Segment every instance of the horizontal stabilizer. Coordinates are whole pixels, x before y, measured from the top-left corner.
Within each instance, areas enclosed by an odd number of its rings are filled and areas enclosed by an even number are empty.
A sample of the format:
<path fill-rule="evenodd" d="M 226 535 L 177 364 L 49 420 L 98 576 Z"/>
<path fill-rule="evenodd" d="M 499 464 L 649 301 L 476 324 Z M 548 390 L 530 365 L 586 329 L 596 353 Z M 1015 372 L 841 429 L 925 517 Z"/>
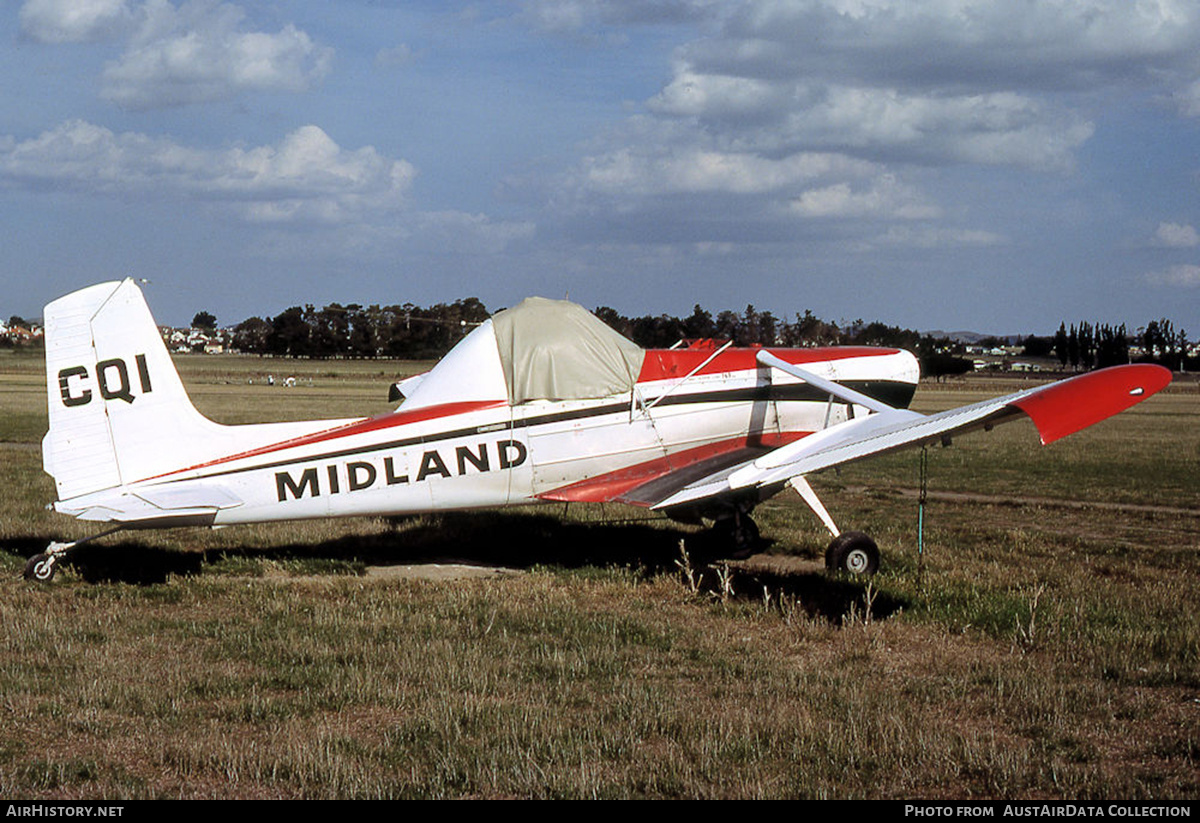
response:
<path fill-rule="evenodd" d="M 56 510 L 82 520 L 120 523 L 135 527 L 156 527 L 211 524 L 218 511 L 243 505 L 243 501 L 224 487 L 213 483 L 186 487 L 154 486 L 131 490 L 120 488 L 104 490 L 84 495 L 56 504 Z"/>
<path fill-rule="evenodd" d="M 235 495 L 222 487 L 213 485 L 201 486 L 194 483 L 184 486 L 168 486 L 141 488 L 135 492 L 136 496 L 156 507 L 164 510 L 187 509 L 220 509 L 231 508 L 242 505 L 243 501 Z"/>

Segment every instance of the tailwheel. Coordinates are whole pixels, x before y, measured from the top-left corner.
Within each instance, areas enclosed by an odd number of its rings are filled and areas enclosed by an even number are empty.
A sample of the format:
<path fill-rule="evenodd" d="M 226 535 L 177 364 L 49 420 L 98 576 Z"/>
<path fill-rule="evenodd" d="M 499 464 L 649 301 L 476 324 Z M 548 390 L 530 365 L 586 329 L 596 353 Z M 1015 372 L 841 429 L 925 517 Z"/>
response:
<path fill-rule="evenodd" d="M 45 583 L 51 581 L 55 575 L 57 556 L 43 553 L 31 557 L 25 567 L 23 577 L 27 580 L 34 580 Z"/>
<path fill-rule="evenodd" d="M 24 579 L 46 583 L 51 581 L 56 573 L 58 561 L 64 558 L 67 552 L 83 541 L 77 541 L 73 543 L 52 542 L 45 553 L 41 553 L 30 558 L 24 569 Z"/>
<path fill-rule="evenodd" d="M 66 559 L 69 553 L 73 551 L 78 547 L 91 541 L 123 530 L 126 526 L 118 526 L 105 532 L 71 542 L 51 542 L 45 553 L 38 554 L 29 559 L 25 567 L 23 575 L 26 580 L 34 580 L 44 583 L 50 582 L 55 575 L 58 563 Z"/>
<path fill-rule="evenodd" d="M 831 571 L 842 571 L 855 575 L 872 576 L 878 571 L 880 560 L 880 553 L 874 540 L 865 533 L 856 531 L 850 531 L 839 534 L 829 545 L 826 552 L 826 568 Z"/>

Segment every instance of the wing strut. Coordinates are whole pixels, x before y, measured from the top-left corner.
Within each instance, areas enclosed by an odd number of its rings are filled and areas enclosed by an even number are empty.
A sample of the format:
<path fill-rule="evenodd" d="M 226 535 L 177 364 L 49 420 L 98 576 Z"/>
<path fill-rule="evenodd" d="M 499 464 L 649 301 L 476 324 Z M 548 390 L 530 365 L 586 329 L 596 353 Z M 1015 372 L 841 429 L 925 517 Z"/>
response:
<path fill-rule="evenodd" d="M 789 480 L 787 485 L 792 486 L 822 522 L 833 537 L 838 537 L 840 531 L 805 477 L 801 475 L 797 475 Z"/>
<path fill-rule="evenodd" d="M 787 362 L 765 350 L 760 350 L 756 356 L 757 360 L 765 365 L 776 368 L 834 396 L 853 404 L 863 406 L 874 412 L 895 411 L 894 407 L 842 385 L 819 376 Z"/>

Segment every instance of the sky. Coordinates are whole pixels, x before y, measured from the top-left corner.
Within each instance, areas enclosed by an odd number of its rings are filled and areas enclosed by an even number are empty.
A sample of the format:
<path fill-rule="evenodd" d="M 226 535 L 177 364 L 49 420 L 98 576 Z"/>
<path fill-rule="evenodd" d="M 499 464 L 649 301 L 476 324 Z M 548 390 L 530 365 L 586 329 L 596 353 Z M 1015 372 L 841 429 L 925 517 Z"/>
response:
<path fill-rule="evenodd" d="M 475 296 L 494 311 L 535 293 L 635 315 L 756 307 L 788 320 L 806 310 L 832 321 L 875 320 L 910 328 L 1049 335 L 1064 321 L 1141 325 L 1162 317 L 1200 338 L 1200 5 L 1191 0 L 627 0 L 229 2 L 157 0 L 0 0 L 0 315 L 37 317 L 46 302 L 88 284 L 130 276 L 148 281 L 145 293 L 158 322 L 183 325 L 203 309 L 224 325 L 306 304 L 431 304 Z"/>

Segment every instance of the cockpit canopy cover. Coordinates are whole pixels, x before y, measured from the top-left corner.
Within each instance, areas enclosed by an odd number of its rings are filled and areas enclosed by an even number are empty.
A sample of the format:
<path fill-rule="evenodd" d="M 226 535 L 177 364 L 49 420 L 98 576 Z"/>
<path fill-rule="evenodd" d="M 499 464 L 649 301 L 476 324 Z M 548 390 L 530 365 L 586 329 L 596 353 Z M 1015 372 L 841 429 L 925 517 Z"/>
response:
<path fill-rule="evenodd" d="M 509 403 L 516 405 L 533 400 L 562 400 L 604 397 L 632 391 L 642 366 L 645 351 L 615 331 L 582 307 L 569 301 L 530 297 L 514 307 L 498 313 L 491 319 L 507 386 Z"/>

